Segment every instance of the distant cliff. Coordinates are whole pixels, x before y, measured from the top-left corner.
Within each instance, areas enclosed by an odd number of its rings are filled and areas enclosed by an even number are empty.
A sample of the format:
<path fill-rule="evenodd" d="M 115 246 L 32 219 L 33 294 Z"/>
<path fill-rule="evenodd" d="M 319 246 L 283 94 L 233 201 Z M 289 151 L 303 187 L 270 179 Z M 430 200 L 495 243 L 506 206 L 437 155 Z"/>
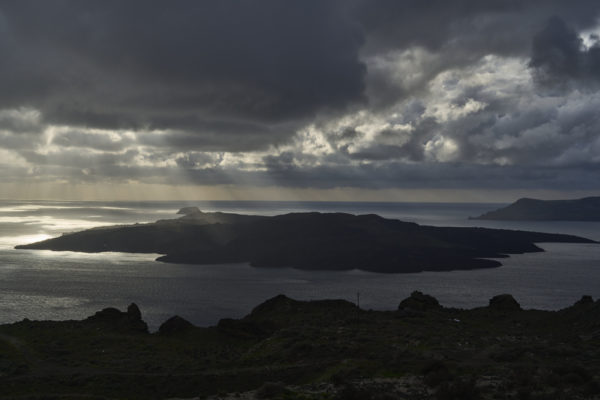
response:
<path fill-rule="evenodd" d="M 257 267 L 287 267 L 318 270 L 346 270 L 355 269 L 392 273 L 484 268 L 501 266 L 498 261 L 488 259 L 504 257 L 508 254 L 543 251 L 534 243 L 547 242 L 591 243 L 588 239 L 567 235 L 479 228 L 434 227 L 388 219 L 375 215 L 354 215 L 342 213 L 294 213 L 269 217 L 219 213 L 206 213 L 190 209 L 179 219 L 158 221 L 154 223 L 95 228 L 31 244 L 16 246 L 20 249 L 41 249 L 92 252 L 110 251 L 165 254 L 157 259 L 164 262 L 198 264 L 215 264 L 245 262 Z"/>
<path fill-rule="evenodd" d="M 523 198 L 508 206 L 497 210 L 488 212 L 480 216 L 472 219 L 493 220 L 508 220 L 555 221 L 559 220 L 572 221 L 600 221 L 600 197 L 588 197 L 575 200 L 542 200 Z"/>

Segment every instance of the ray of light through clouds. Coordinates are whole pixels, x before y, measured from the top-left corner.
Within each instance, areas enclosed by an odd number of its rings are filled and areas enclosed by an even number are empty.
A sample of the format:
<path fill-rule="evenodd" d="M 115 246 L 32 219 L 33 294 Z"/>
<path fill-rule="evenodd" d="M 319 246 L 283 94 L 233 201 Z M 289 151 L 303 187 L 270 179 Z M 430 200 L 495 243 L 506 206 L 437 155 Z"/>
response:
<path fill-rule="evenodd" d="M 114 199 L 435 200 L 509 201 L 522 194 L 550 198 L 600 194 L 600 2 L 584 0 L 478 1 L 351 0 L 267 1 L 80 1 L 68 0 L 41 2 L 0 0 L 0 198 Z"/>

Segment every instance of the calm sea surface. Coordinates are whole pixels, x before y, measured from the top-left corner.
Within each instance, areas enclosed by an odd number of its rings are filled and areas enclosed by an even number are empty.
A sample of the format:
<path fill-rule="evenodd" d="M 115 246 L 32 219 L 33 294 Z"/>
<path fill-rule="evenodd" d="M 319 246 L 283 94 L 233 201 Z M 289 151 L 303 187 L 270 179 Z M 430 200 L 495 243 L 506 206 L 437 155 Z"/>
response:
<path fill-rule="evenodd" d="M 304 202 L 74 202 L 0 201 L 0 324 L 24 319 L 81 319 L 105 307 L 125 308 L 131 302 L 137 302 L 152 330 L 176 313 L 198 325 L 211 325 L 225 317 L 241 317 L 262 301 L 281 293 L 299 299 L 343 298 L 354 302 L 359 291 L 362 308 L 392 309 L 415 289 L 434 295 L 446 306 L 471 307 L 486 305 L 489 298 L 500 293 L 512 293 L 525 308 L 558 309 L 568 306 L 585 294 L 600 297 L 600 245 L 564 244 L 540 244 L 547 252 L 512 256 L 502 260 L 503 267 L 487 270 L 419 273 L 413 274 L 379 274 L 353 270 L 348 272 L 304 271 L 289 269 L 259 269 L 243 264 L 197 266 L 159 263 L 154 261 L 157 255 L 113 253 L 90 254 L 12 249 L 14 245 L 27 243 L 94 226 L 143 222 L 172 218 L 180 207 L 194 205 L 204 210 L 271 215 L 297 211 L 347 212 L 356 214 L 375 213 L 386 217 L 439 226 L 478 226 L 569 233 L 600 240 L 600 223 L 475 221 L 467 219 L 498 207 L 502 204 L 446 203 L 343 203 Z"/>

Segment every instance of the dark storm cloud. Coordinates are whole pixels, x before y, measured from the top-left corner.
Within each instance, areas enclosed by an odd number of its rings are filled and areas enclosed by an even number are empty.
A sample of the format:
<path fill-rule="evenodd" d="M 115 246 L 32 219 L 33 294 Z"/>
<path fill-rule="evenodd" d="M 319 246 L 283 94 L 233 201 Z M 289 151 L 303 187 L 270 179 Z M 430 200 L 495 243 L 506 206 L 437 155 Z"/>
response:
<path fill-rule="evenodd" d="M 205 134 L 204 127 L 215 119 L 241 125 L 235 130 L 223 125 L 225 136 L 230 133 L 255 137 L 252 143 L 265 145 L 291 134 L 293 129 L 269 129 L 268 125 L 279 120 L 298 127 L 319 110 L 333 110 L 365 100 L 365 65 L 359 60 L 359 50 L 382 52 L 419 45 L 435 50 L 450 46 L 453 51 L 444 55 L 444 60 L 431 64 L 422 84 L 449 65 L 467 64 L 485 53 L 524 54 L 541 20 L 558 13 L 579 29 L 591 25 L 599 7 L 598 2 L 577 0 L 567 3 L 561 1 L 461 0 L 456 2 L 401 0 L 358 1 L 317 0 L 286 2 L 271 0 L 258 2 L 177 0 L 168 4 L 157 1 L 85 1 L 69 0 L 42 2 L 26 1 L 0 3 L 0 45 L 4 62 L 0 64 L 0 109 L 27 106 L 38 108 L 48 123 L 111 129 L 175 129 L 202 135 L 222 134 L 219 126 Z M 390 83 L 373 68 L 369 77 L 371 104 L 388 103 L 408 92 L 389 91 Z M 225 138 L 224 145 L 236 143 L 234 139 Z M 361 49 L 368 35 L 367 48 Z"/>
<path fill-rule="evenodd" d="M 567 2 L 560 0 L 457 0 L 453 1 L 439 0 L 422 1 L 418 0 L 377 0 L 362 2 L 356 9 L 356 16 L 362 23 L 371 38 L 373 49 L 403 48 L 413 45 L 419 45 L 436 50 L 449 45 L 465 54 L 469 52 L 488 53 L 510 55 L 527 53 L 532 35 L 539 29 L 540 23 L 553 15 L 560 15 L 579 30 L 595 25 L 600 6 L 596 0 L 575 0 Z"/>
<path fill-rule="evenodd" d="M 175 183 L 195 183 L 203 185 L 230 184 L 245 186 L 271 186 L 325 189 L 339 187 L 358 187 L 372 189 L 387 189 L 392 188 L 415 189 L 439 188 L 444 189 L 518 189 L 595 190 L 597 186 L 594 180 L 598 175 L 597 167 L 592 165 L 584 165 L 568 168 L 557 168 L 540 166 L 526 169 L 517 167 L 481 166 L 459 163 L 441 164 L 431 163 L 425 168 L 415 164 L 389 163 L 384 165 L 360 165 L 341 168 L 322 166 L 311 168 L 300 168 L 289 165 L 276 167 L 272 166 L 267 173 L 255 171 L 240 171 L 234 175 L 218 168 L 190 169 L 172 171 L 169 179 Z M 167 171 L 163 169 L 144 169 L 137 172 L 161 182 Z M 127 176 L 132 172 L 124 169 L 114 169 L 114 176 Z"/>
<path fill-rule="evenodd" d="M 207 118 L 259 121 L 264 123 L 308 117 L 320 109 L 338 109 L 350 103 L 363 100 L 365 67 L 357 57 L 363 38 L 360 27 L 348 18 L 337 1 L 310 0 L 301 2 L 177 1 L 167 3 L 156 1 L 64 1 L 48 2 L 25 1 L 0 3 L 0 31 L 7 31 L 0 43 L 3 59 L 0 69 L 0 85 L 3 89 L 0 109 L 26 105 L 41 109 L 45 120 L 51 123 L 106 128 L 149 129 L 183 129 L 192 131 Z M 280 132 L 269 132 L 262 140 L 267 143 Z M 248 133 L 263 136 L 264 129 Z M 249 134 L 242 128 L 240 134 Z"/>
<path fill-rule="evenodd" d="M 541 189 L 577 190 L 597 189 L 596 180 L 599 169 L 594 165 L 584 165 L 568 168 L 557 168 L 540 166 L 528 168 L 512 167 L 502 167 L 495 165 L 484 166 L 460 163 L 428 163 L 425 169 L 422 165 L 391 162 L 380 165 L 375 164 L 351 166 L 342 169 L 333 167 L 323 166 L 312 168 L 282 168 L 269 170 L 267 179 L 261 176 L 256 182 L 280 185 L 284 187 L 311 187 L 316 188 L 351 187 L 360 187 L 374 189 L 398 188 L 413 189 L 441 188 L 448 189 Z M 249 174 L 244 177 L 244 182 L 254 182 Z M 196 171 L 197 179 L 201 180 L 202 171 Z"/>
<path fill-rule="evenodd" d="M 0 148 L 24 163 L 15 175 L 86 182 L 138 180 L 142 182 L 304 187 L 425 188 L 591 188 L 600 176 L 600 116 L 600 45 L 585 46 L 581 33 L 598 25 L 600 3 L 596 0 L 407 0 L 191 1 L 94 0 L 0 1 Z"/>
<path fill-rule="evenodd" d="M 553 86 L 563 86 L 571 81 L 584 81 L 585 86 L 591 81 L 600 81 L 600 43 L 596 37 L 596 41 L 589 49 L 585 47 L 582 39 L 574 29 L 566 24 L 564 20 L 558 17 L 553 17 L 547 23 L 543 29 L 534 36 L 531 57 L 529 65 L 534 71 L 536 79 L 543 84 Z"/>
<path fill-rule="evenodd" d="M 319 110 L 336 109 L 364 100 L 366 70 L 358 55 L 368 34 L 368 48 L 384 51 L 418 45 L 436 50 L 451 43 L 455 56 L 432 68 L 432 75 L 452 63 L 467 63 L 483 53 L 524 53 L 540 20 L 554 13 L 562 15 L 579 28 L 591 25 L 599 6 L 593 1 L 550 1 L 462 0 L 457 2 L 439 1 L 353 1 L 317 0 L 286 2 L 271 0 L 258 2 L 177 0 L 168 4 L 157 1 L 83 1 L 69 0 L 42 2 L 26 1 L 0 3 L 0 45 L 4 61 L 0 67 L 0 85 L 5 89 L 0 99 L 0 107 L 33 106 L 42 110 L 45 120 L 52 123 L 114 129 L 176 129 L 191 130 L 212 118 L 269 122 L 309 117 Z M 252 133 L 266 142 L 278 133 L 259 129 Z M 375 86 L 378 77 L 375 72 L 370 78 Z"/>
<path fill-rule="evenodd" d="M 268 124 L 221 120 L 190 120 L 182 122 L 187 125 L 187 129 L 179 130 L 168 130 L 160 134 L 153 133 L 138 134 L 138 144 L 157 147 L 167 147 L 178 151 L 182 150 L 199 149 L 206 151 L 252 151 L 264 147 L 265 143 L 276 144 L 292 136 L 295 132 L 295 123 Z M 165 128 L 172 125 L 165 124 Z"/>
<path fill-rule="evenodd" d="M 419 71 L 420 79 L 407 87 L 394 81 L 388 71 L 379 69 L 377 63 L 369 64 L 368 82 L 370 105 L 380 108 L 392 105 L 400 99 L 422 94 L 430 80 L 445 70 L 464 67 L 477 62 L 481 57 L 491 54 L 513 57 L 529 57 L 532 39 L 540 30 L 546 20 L 554 15 L 558 15 L 571 26 L 580 31 L 595 26 L 600 10 L 600 2 L 593 0 L 575 0 L 567 2 L 560 0 L 458 0 L 454 1 L 438 0 L 423 1 L 417 0 L 380 0 L 360 2 L 356 8 L 355 15 L 365 29 L 367 41 L 362 51 L 369 59 L 384 59 L 397 51 L 402 51 L 417 45 L 438 56 L 415 66 Z M 414 71 L 405 71 L 408 75 Z"/>

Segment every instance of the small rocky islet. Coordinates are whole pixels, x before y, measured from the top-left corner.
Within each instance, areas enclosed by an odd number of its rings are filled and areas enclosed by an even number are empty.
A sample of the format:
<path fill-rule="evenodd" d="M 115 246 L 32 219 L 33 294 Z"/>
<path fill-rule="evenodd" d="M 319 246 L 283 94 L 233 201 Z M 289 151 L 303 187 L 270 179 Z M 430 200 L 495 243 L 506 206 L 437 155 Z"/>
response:
<path fill-rule="evenodd" d="M 514 297 L 505 293 L 491 298 L 488 306 L 471 309 L 446 308 L 432 296 L 419 292 L 414 292 L 393 311 L 364 310 L 345 300 L 297 301 L 281 294 L 255 307 L 249 315 L 240 319 L 223 319 L 214 327 L 197 327 L 178 315 L 169 319 L 156 332 L 150 333 L 138 305 L 132 304 L 124 311 L 109 307 L 81 321 L 22 321 L 0 326 L 0 398 L 5 399 L 225 399 L 439 399 L 599 399 L 600 392 L 600 301 L 584 296 L 572 306 L 558 311 L 528 310 L 522 308 Z"/>

